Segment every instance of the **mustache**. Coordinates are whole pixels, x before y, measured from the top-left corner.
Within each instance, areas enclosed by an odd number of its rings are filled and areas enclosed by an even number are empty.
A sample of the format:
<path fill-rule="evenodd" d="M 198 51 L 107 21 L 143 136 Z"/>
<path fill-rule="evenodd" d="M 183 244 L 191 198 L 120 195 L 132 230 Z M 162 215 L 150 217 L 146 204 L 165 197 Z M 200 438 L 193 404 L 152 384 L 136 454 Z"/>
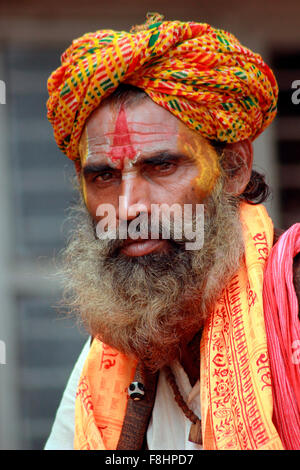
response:
<path fill-rule="evenodd" d="M 114 257 L 119 255 L 123 247 L 135 241 L 140 241 L 150 239 L 167 240 L 174 251 L 182 251 L 188 241 L 191 241 L 191 238 L 187 238 L 183 231 L 180 237 L 176 232 L 175 225 L 176 221 L 172 219 L 168 221 L 161 219 L 154 224 L 149 214 L 141 213 L 138 217 L 138 221 L 135 226 L 135 230 L 134 237 L 131 236 L 132 234 L 129 229 L 134 219 L 129 221 L 125 220 L 120 220 L 118 226 L 112 230 L 109 228 L 103 233 L 99 234 L 97 230 L 97 223 L 93 220 L 93 226 L 95 238 L 100 240 L 106 248 L 107 257 Z M 190 224 L 194 229 L 196 225 L 196 219 L 194 216 Z"/>

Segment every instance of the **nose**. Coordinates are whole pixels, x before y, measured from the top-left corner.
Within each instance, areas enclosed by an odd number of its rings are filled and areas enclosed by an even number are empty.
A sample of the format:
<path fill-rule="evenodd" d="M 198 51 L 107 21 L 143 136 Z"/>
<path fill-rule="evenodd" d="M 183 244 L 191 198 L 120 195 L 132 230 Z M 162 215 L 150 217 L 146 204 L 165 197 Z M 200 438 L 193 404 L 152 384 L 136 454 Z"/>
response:
<path fill-rule="evenodd" d="M 145 213 L 150 214 L 151 202 L 150 204 L 149 190 L 147 182 L 142 178 L 136 174 L 128 172 L 128 173 L 123 174 L 120 188 L 119 199 L 118 218 L 121 220 L 128 221 L 132 220 L 137 217 L 141 213 Z"/>

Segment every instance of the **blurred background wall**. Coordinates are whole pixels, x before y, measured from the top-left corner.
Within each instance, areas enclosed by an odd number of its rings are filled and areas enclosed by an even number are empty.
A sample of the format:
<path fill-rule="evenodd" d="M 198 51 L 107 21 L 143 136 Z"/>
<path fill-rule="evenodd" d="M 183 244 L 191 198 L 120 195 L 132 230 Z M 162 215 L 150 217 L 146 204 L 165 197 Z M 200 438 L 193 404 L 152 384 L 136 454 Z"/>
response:
<path fill-rule="evenodd" d="M 273 191 L 268 207 L 276 226 L 284 228 L 299 220 L 300 182 L 300 106 L 292 103 L 292 82 L 300 79 L 300 1 L 251 0 L 251 2 L 210 0 L 134 1 L 112 0 L 108 2 L 87 0 L 41 2 L 37 0 L 0 0 L 0 79 L 6 84 L 6 104 L 0 104 L 0 337 L 5 346 L 6 364 L 0 364 L 0 449 L 42 449 L 49 433 L 60 398 L 73 364 L 86 338 L 86 334 L 78 329 L 74 322 L 59 314 L 60 285 L 55 276 L 57 254 L 64 245 L 68 227 L 66 220 L 67 209 L 75 198 L 70 180 L 73 174 L 72 165 L 56 147 L 50 126 L 47 121 L 45 104 L 47 99 L 46 82 L 49 75 L 59 64 L 59 56 L 72 40 L 86 32 L 104 28 L 125 29 L 143 22 L 147 11 L 160 11 L 166 18 L 206 22 L 234 33 L 242 43 L 260 53 L 273 68 L 280 86 L 279 111 L 277 119 L 255 143 L 255 167 L 265 172 Z"/>

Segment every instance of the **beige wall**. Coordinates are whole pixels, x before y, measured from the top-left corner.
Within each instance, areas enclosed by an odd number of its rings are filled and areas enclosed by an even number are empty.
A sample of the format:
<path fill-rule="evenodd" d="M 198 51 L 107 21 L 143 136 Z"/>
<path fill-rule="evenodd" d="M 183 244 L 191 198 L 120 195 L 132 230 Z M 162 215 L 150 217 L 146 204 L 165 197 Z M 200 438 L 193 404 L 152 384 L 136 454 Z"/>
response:
<path fill-rule="evenodd" d="M 197 0 L 173 1 L 151 0 L 113 0 L 106 2 L 95 0 L 77 1 L 64 1 L 54 0 L 50 2 L 43 2 L 36 0 L 1 0 L 1 36 L 7 35 L 24 38 L 34 36 L 42 38 L 49 36 L 50 31 L 45 25 L 51 25 L 51 39 L 66 37 L 80 34 L 84 31 L 105 28 L 129 28 L 132 24 L 143 23 L 146 11 L 158 11 L 165 15 L 167 19 L 177 19 L 207 22 L 231 31 L 251 47 L 258 41 L 270 43 L 290 44 L 295 41 L 299 41 L 299 26 L 300 4 L 299 0 L 254 0 L 247 2 L 232 0 L 223 1 L 219 0 L 205 1 Z"/>

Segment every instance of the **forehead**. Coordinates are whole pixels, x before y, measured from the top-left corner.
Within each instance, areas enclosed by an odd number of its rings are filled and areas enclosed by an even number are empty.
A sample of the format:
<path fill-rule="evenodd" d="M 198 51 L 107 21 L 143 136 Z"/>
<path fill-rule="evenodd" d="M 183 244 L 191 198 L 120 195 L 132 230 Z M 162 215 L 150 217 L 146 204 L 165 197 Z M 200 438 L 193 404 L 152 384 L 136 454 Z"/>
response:
<path fill-rule="evenodd" d="M 89 162 L 104 162 L 109 160 L 109 163 L 119 164 L 125 160 L 137 160 L 140 156 L 156 153 L 160 151 L 177 150 L 180 131 L 184 126 L 179 119 L 160 106 L 156 104 L 148 97 L 145 97 L 127 105 L 120 103 L 105 102 L 96 110 L 92 114 L 88 120 L 80 144 L 80 153 L 85 155 L 84 161 L 89 160 Z"/>
<path fill-rule="evenodd" d="M 100 107 L 93 112 L 87 122 L 88 135 L 94 137 L 104 135 L 108 135 L 115 130 L 115 126 L 121 111 L 125 111 L 129 132 L 134 132 L 138 126 L 141 133 L 152 131 L 163 134 L 168 131 L 177 132 L 180 121 L 168 111 L 155 103 L 148 97 L 144 97 L 128 104 L 106 101 Z M 164 124 L 164 128 L 161 128 L 162 124 Z"/>

